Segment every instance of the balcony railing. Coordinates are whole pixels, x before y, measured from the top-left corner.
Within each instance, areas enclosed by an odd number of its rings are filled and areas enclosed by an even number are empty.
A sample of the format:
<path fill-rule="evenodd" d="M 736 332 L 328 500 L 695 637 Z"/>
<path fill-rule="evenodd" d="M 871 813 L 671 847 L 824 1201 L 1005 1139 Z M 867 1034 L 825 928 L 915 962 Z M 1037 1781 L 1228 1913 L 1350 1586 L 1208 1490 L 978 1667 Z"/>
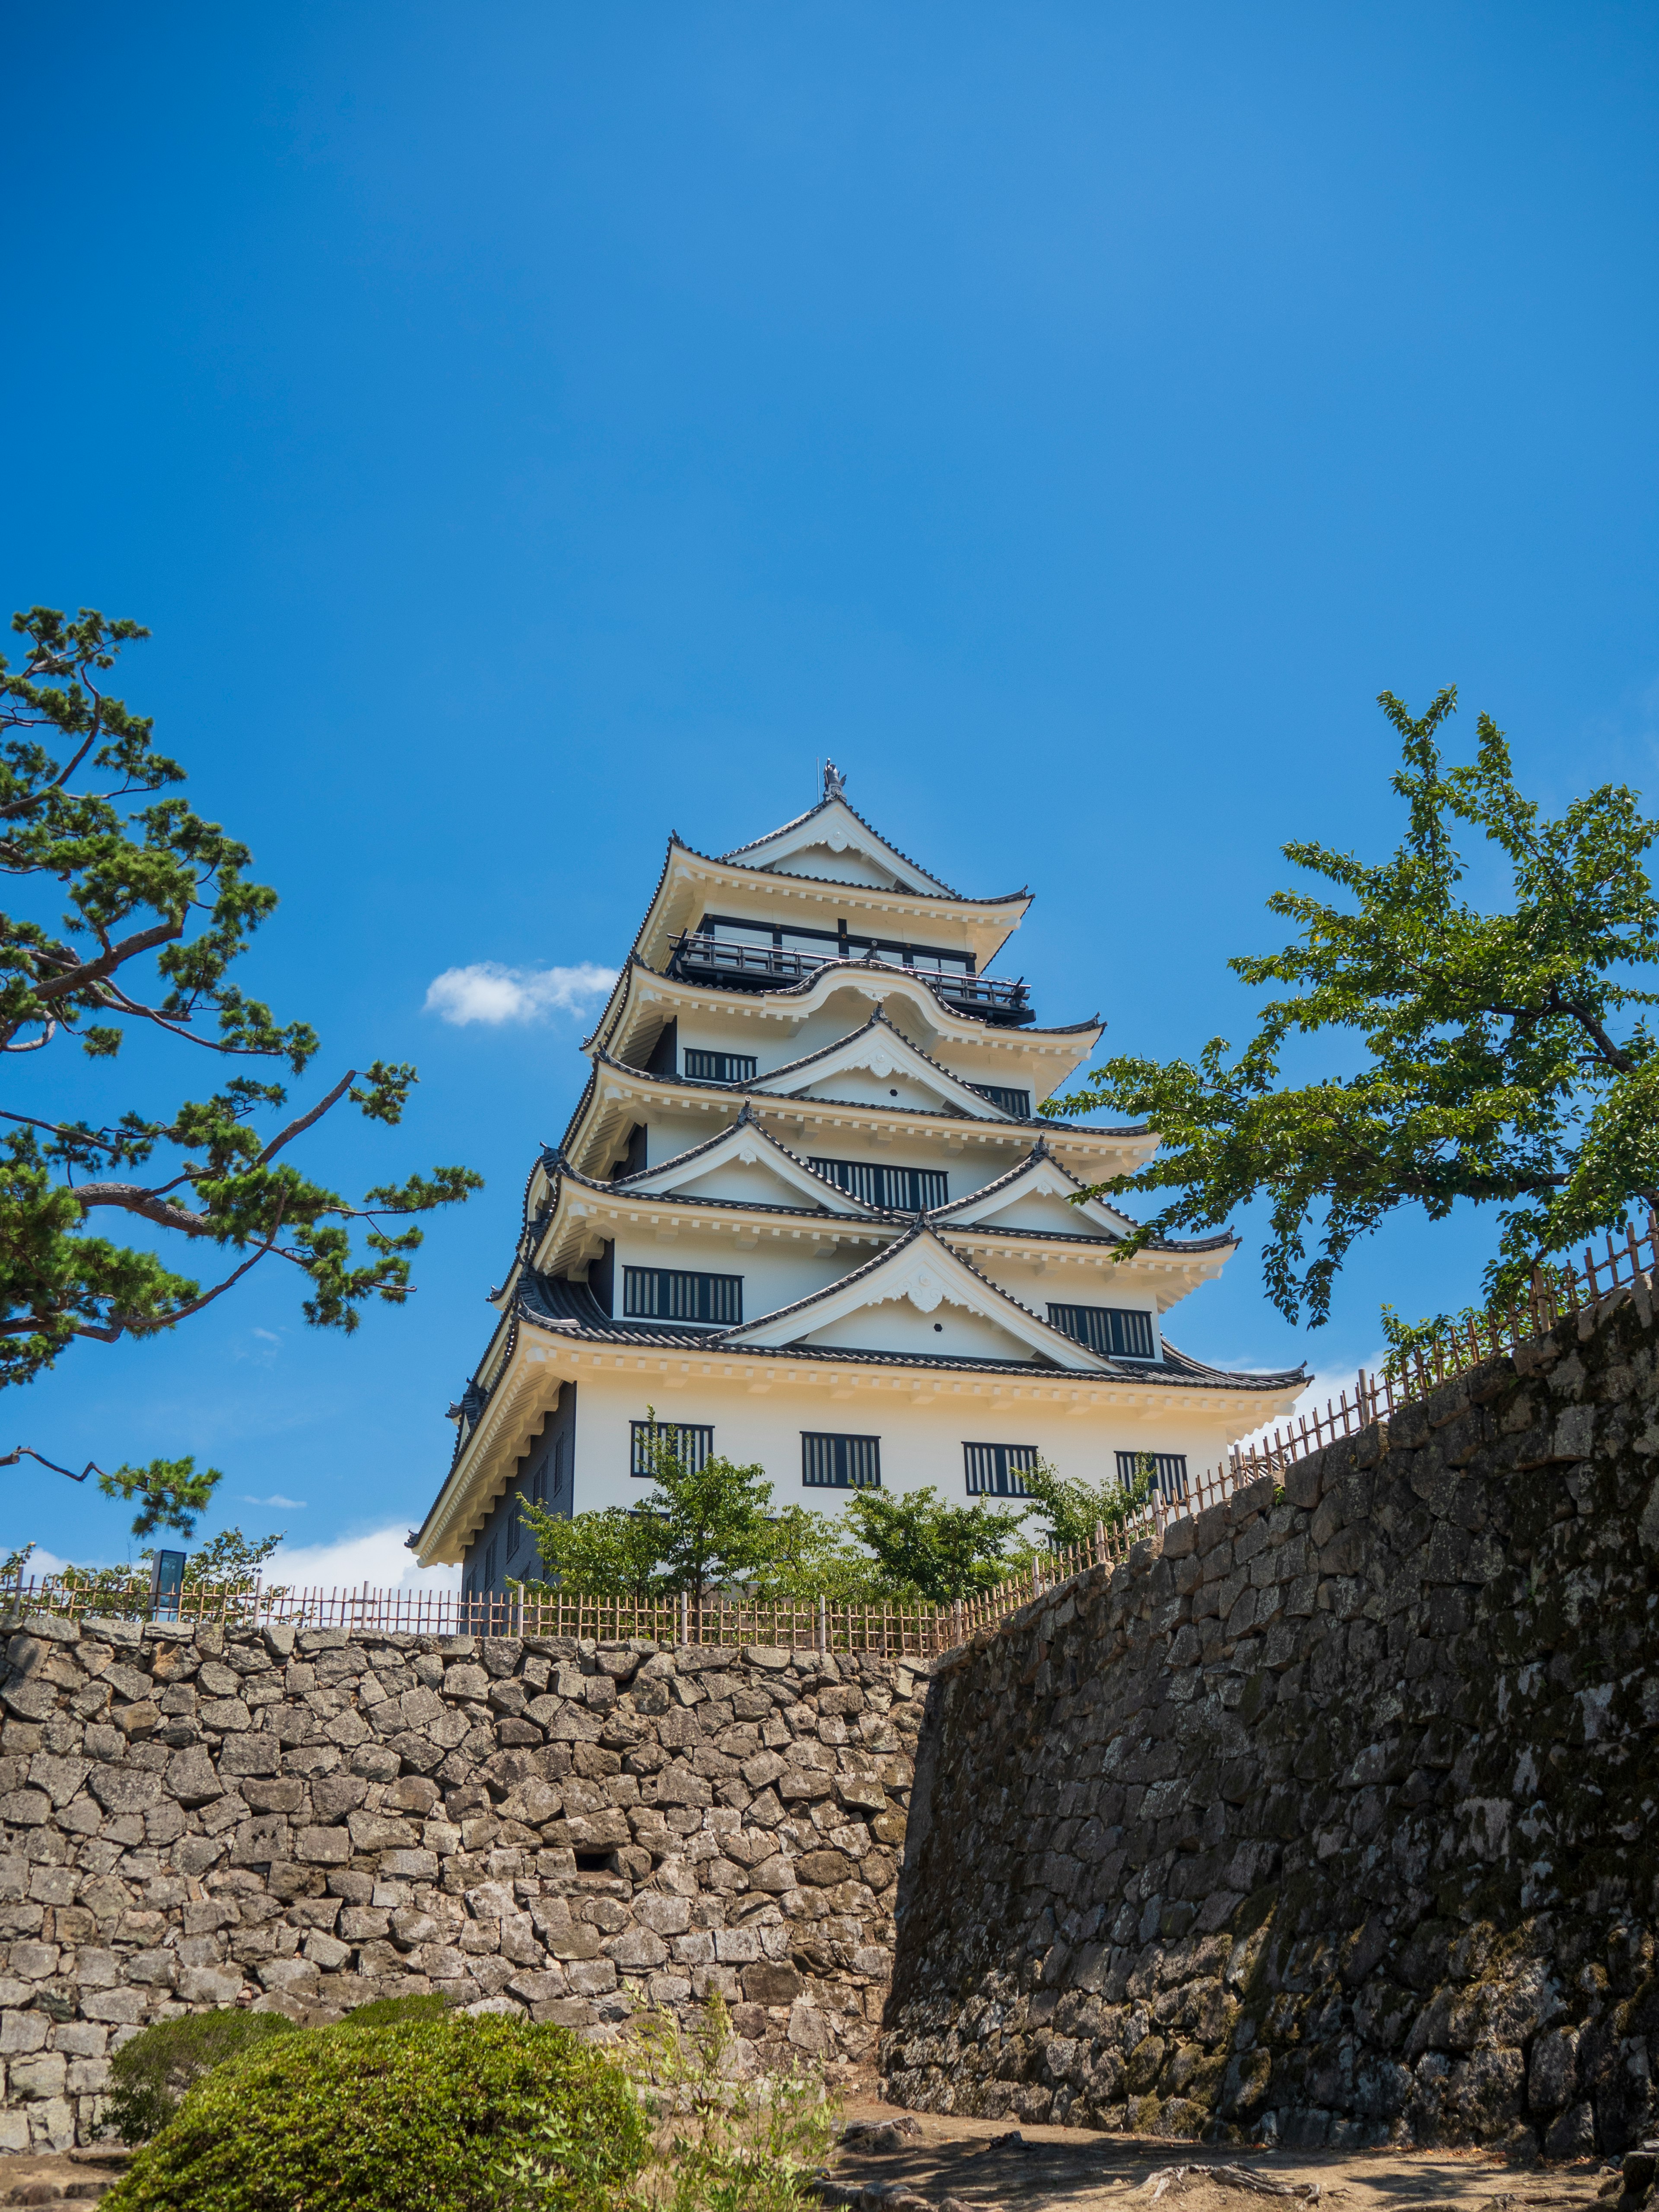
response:
<path fill-rule="evenodd" d="M 842 957 L 831 948 L 821 955 L 775 946 L 748 945 L 688 931 L 672 939 L 668 973 L 673 976 L 708 977 L 740 988 L 763 988 L 773 983 L 795 983 Z M 872 963 L 899 967 L 922 978 L 948 1004 L 990 1020 L 1006 1024 L 1029 1022 L 1034 1018 L 1024 980 L 1009 981 L 932 968 L 924 963 Z"/>

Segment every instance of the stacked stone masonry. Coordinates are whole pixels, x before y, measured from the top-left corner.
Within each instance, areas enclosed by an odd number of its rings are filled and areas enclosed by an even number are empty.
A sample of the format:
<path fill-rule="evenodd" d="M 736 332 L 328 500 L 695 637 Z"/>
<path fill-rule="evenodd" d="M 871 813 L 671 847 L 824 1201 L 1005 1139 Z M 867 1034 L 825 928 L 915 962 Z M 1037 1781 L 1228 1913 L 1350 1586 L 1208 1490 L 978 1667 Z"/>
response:
<path fill-rule="evenodd" d="M 883 2071 L 890 2096 L 916 2108 L 1222 2138 L 1273 2135 L 1298 2144 L 1510 2142 L 1559 2155 L 1622 2152 L 1655 2128 L 1659 2050 L 1659 1362 L 1649 1288 L 1639 1284 L 1358 1437 L 1340 1441 L 1137 1548 L 1127 1564 L 1077 1577 L 935 1668 L 917 1760 Z"/>
<path fill-rule="evenodd" d="M 255 2002 L 324 2017 L 375 1996 L 428 1990 L 605 2035 L 641 2002 L 685 2014 L 718 1990 L 760 2065 L 808 2052 L 836 2070 L 871 2060 L 890 1977 L 895 1899 L 921 1700 L 912 1668 L 875 1657 L 532 1639 L 442 1638 L 272 1627 L 258 1634 L 38 1616 L 0 1621 L 6 1639 L 0 1759 L 0 2057 L 5 2077 L 0 2148 L 64 2148 L 94 2135 L 110 2053 L 143 2024 L 187 2009 Z"/>

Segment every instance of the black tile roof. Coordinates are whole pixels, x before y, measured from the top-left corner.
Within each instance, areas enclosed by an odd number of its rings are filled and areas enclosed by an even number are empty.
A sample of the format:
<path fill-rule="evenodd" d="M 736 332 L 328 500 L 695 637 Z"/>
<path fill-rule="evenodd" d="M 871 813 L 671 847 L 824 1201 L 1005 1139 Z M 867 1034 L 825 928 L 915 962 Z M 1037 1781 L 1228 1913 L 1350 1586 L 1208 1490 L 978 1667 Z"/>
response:
<path fill-rule="evenodd" d="M 1037 1158 L 1044 1158 L 1079 1190 L 1085 1188 L 1040 1141 L 1032 1152 L 991 1182 L 940 1208 L 923 1209 L 920 1214 L 866 1202 L 820 1176 L 809 1161 L 771 1133 L 745 1103 L 737 1120 L 685 1152 L 629 1176 L 607 1180 L 588 1176 L 560 1152 L 544 1148 L 539 1164 L 556 1177 L 566 1178 L 599 1194 L 624 1195 L 642 1202 L 780 1215 L 805 1221 L 839 1220 L 853 1224 L 900 1224 L 923 1218 L 940 1230 L 973 1236 L 997 1236 L 1021 1241 L 1036 1239 L 1066 1245 L 1118 1241 L 1055 1231 L 953 1222 L 950 1217 L 960 1208 L 1022 1178 Z M 756 1133 L 842 1201 L 863 1210 L 854 1213 L 839 1206 L 812 1210 L 757 1200 L 702 1197 L 688 1194 L 644 1191 L 636 1187 L 642 1179 L 690 1161 L 721 1143 L 746 1121 Z M 1230 1231 L 1208 1238 L 1191 1240 L 1152 1239 L 1145 1249 L 1158 1252 L 1198 1255 L 1237 1246 L 1238 1240 Z M 491 1300 L 501 1294 L 497 1289 L 489 1294 Z"/>
<path fill-rule="evenodd" d="M 841 891 L 868 892 L 936 902 L 991 907 L 1030 902 L 1032 896 L 1028 886 L 1010 893 L 980 898 L 954 891 L 934 893 L 914 890 L 907 887 L 861 884 L 842 878 L 811 876 L 792 871 L 786 872 L 749 867 L 747 864 L 731 856 L 704 854 L 673 836 L 669 847 L 714 865 L 735 866 L 750 874 L 766 875 L 769 883 L 796 882 L 814 884 Z"/>
<path fill-rule="evenodd" d="M 526 1273 L 521 1279 L 515 1306 L 523 1317 L 579 1341 L 644 1350 L 678 1351 L 727 1358 L 825 1361 L 1050 1378 L 1137 1382 L 1175 1388 L 1276 1390 L 1306 1382 L 1305 1369 L 1278 1373 L 1231 1373 L 1206 1366 L 1165 1343 L 1164 1363 L 1109 1362 L 1097 1369 L 1050 1367 L 1038 1361 L 911 1353 L 857 1347 L 763 1346 L 732 1342 L 719 1329 L 696 1330 L 665 1324 L 618 1320 L 605 1314 L 587 1285 Z"/>

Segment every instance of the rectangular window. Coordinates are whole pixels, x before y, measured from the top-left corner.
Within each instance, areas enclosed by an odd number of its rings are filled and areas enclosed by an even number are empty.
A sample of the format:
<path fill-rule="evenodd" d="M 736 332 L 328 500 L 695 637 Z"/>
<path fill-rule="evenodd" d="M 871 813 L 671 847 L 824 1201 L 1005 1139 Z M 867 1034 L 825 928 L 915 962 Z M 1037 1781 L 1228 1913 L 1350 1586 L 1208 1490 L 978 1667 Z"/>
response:
<path fill-rule="evenodd" d="M 742 1321 L 742 1277 L 689 1271 L 624 1267 L 623 1316 L 678 1322 L 732 1325 Z"/>
<path fill-rule="evenodd" d="M 702 924 L 702 933 L 735 945 L 772 947 L 776 932 L 769 926 L 729 921 L 707 917 Z"/>
<path fill-rule="evenodd" d="M 654 1479 L 656 1448 L 659 1443 L 667 1443 L 688 1472 L 700 1472 L 713 1453 L 713 1425 L 650 1422 L 649 1419 L 630 1422 L 630 1475 L 640 1478 Z"/>
<path fill-rule="evenodd" d="M 483 1588 L 485 1593 L 494 1592 L 495 1584 L 496 1552 L 496 1540 L 493 1535 L 485 1552 Z"/>
<path fill-rule="evenodd" d="M 802 1432 L 804 1486 L 815 1487 L 872 1488 L 880 1487 L 879 1437 L 817 1432 Z"/>
<path fill-rule="evenodd" d="M 1031 1119 L 1031 1098 L 1030 1091 L 991 1085 L 971 1085 L 968 1087 L 1010 1115 L 1024 1120 Z"/>
<path fill-rule="evenodd" d="M 720 1083 L 746 1083 L 753 1080 L 757 1071 L 756 1056 L 689 1048 L 684 1051 L 684 1073 L 687 1078 Z"/>
<path fill-rule="evenodd" d="M 1184 1498 L 1187 1493 L 1187 1455 L 1182 1455 L 1118 1450 L 1115 1454 L 1119 1482 L 1127 1489 L 1133 1486 L 1143 1468 L 1151 1470 L 1155 1488 L 1167 1502 L 1174 1503 Z"/>
<path fill-rule="evenodd" d="M 1029 1494 L 1023 1479 L 1024 1471 L 1035 1464 L 1038 1455 L 1036 1447 L 996 1443 L 965 1443 L 963 1446 L 968 1495 L 1024 1498 Z"/>
<path fill-rule="evenodd" d="M 809 1159 L 809 1165 L 838 1188 L 869 1203 L 894 1212 L 919 1212 L 943 1206 L 948 1200 L 947 1176 L 943 1171 L 896 1167 L 816 1157 Z"/>
<path fill-rule="evenodd" d="M 1048 1310 L 1050 1324 L 1092 1350 L 1107 1357 L 1147 1359 L 1157 1357 L 1151 1316 L 1143 1311 L 1094 1306 L 1050 1304 Z"/>

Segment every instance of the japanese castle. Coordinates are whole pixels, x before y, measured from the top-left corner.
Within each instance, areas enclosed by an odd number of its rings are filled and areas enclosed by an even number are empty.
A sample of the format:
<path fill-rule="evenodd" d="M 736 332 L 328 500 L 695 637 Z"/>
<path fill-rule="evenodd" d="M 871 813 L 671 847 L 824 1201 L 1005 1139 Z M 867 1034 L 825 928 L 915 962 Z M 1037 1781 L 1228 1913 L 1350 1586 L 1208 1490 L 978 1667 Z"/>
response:
<path fill-rule="evenodd" d="M 1114 1206 L 1076 1194 L 1151 1157 L 1157 1132 L 1043 1120 L 1035 1112 L 1093 1053 L 1101 1022 L 1039 1027 L 1024 984 L 988 973 L 1027 909 L 1030 894 L 964 896 L 907 858 L 854 811 L 832 765 L 819 805 L 770 835 L 714 859 L 673 839 L 630 957 L 584 1050 L 592 1070 L 562 1140 L 532 1169 L 520 1233 L 485 1355 L 457 1406 L 453 1462 L 412 1545 L 422 1564 L 460 1563 L 468 1593 L 495 1592 L 538 1567 L 516 1508 L 522 1497 L 567 1515 L 639 1498 L 652 1471 L 653 1419 L 696 1464 L 712 1454 L 763 1465 L 778 1496 L 832 1508 L 854 1486 L 933 1487 L 948 1501 L 1016 1497 L 1036 1454 L 1070 1477 L 1131 1474 L 1150 1454 L 1166 1495 L 1296 1400 L 1304 1375 L 1222 1372 L 1176 1349 L 1164 1333 L 1168 1310 L 1224 1267 L 1236 1240 L 1158 1243 L 1119 1265 L 1112 1254 L 1131 1224 Z"/>

